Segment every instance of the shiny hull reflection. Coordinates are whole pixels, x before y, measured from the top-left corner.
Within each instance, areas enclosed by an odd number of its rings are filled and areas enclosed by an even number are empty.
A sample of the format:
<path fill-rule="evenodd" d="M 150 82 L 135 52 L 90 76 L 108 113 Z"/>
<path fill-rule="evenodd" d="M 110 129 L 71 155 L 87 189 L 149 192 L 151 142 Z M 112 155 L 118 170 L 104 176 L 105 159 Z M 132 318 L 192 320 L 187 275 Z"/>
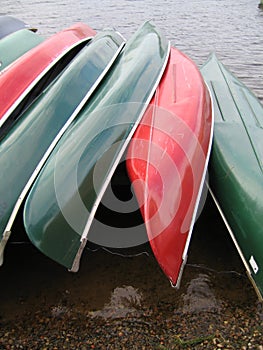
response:
<path fill-rule="evenodd" d="M 1 210 L 0 223 L 0 258 L 2 258 L 5 245 L 10 235 L 12 226 L 20 206 L 35 178 L 59 139 L 84 105 L 88 100 L 113 63 L 122 47 L 124 40 L 119 34 L 113 31 L 107 31 L 99 34 L 89 43 L 79 53 L 63 72 L 19 118 L 15 124 L 1 140 L 0 145 L 0 165 L 1 171 L 0 194 L 0 206 Z"/>
<path fill-rule="evenodd" d="M 26 201 L 24 211 L 24 223 L 30 240 L 46 255 L 73 271 L 78 271 L 81 255 L 89 235 L 89 230 L 98 206 L 103 195 L 135 129 L 147 106 L 162 75 L 167 62 L 169 51 L 169 44 L 152 23 L 147 22 L 130 39 L 107 76 L 103 81 L 94 95 L 58 143 L 33 186 Z M 93 174 L 100 165 L 101 167 L 96 176 Z M 105 153 L 104 162 L 99 161 Z"/>
<path fill-rule="evenodd" d="M 212 92 L 215 109 L 215 119 L 214 142 L 211 157 L 211 162 L 209 171 L 211 192 L 246 268 L 248 275 L 261 300 L 263 296 L 263 106 L 251 91 L 225 68 L 213 53 L 201 71 Z"/>
<path fill-rule="evenodd" d="M 210 96 L 202 77 L 199 71 L 193 62 L 179 51 L 172 47 L 169 61 L 165 73 L 147 110 L 130 144 L 127 159 L 128 172 L 134 187 L 145 223 L 148 236 L 154 254 L 161 267 L 173 285 L 179 286 L 181 274 L 187 257 L 187 252 L 204 181 L 211 144 L 212 134 L 212 110 Z"/>
<path fill-rule="evenodd" d="M 0 91 L 4 91 L 0 100 L 0 127 L 5 122 L 16 109 L 18 109 L 11 119 L 15 120 L 22 110 L 33 101 L 62 70 L 70 61 L 80 51 L 83 46 L 95 33 L 90 27 L 85 24 L 79 23 L 58 33 L 46 40 L 36 47 L 20 57 L 11 66 L 6 69 L 0 77 Z M 37 35 L 32 33 L 30 35 Z"/>

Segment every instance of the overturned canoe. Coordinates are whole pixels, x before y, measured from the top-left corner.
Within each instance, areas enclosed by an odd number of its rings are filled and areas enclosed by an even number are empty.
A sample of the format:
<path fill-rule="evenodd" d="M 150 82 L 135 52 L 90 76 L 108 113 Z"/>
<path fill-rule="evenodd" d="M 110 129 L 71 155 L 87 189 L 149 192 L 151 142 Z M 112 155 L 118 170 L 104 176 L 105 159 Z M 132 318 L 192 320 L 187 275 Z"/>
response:
<path fill-rule="evenodd" d="M 24 209 L 24 222 L 27 233 L 30 239 L 39 250 L 57 262 L 74 271 L 78 270 L 81 255 L 89 236 L 89 231 L 98 206 L 116 168 L 139 121 L 147 107 L 166 66 L 169 53 L 169 44 L 153 24 L 147 22 L 133 35 L 126 45 L 123 51 L 93 97 L 61 139 L 43 168 L 27 197 Z"/>
<path fill-rule="evenodd" d="M 172 47 L 169 61 L 164 75 L 148 108 L 133 137 L 128 150 L 127 161 L 128 174 L 132 182 L 145 223 L 150 245 L 159 264 L 173 285 L 179 287 L 180 279 L 187 256 L 187 252 L 204 182 L 211 145 L 213 120 L 210 96 L 203 79 L 196 65 L 187 57 L 178 50 Z"/>
<path fill-rule="evenodd" d="M 0 71 L 2 71 L 18 58 L 24 54 L 44 41 L 44 38 L 37 34 L 33 32 L 26 29 L 21 29 L 21 30 L 14 32 L 0 40 Z"/>
<path fill-rule="evenodd" d="M 61 74 L 20 117 L 15 124 L 3 138 L 0 143 L 0 165 L 1 171 L 0 194 L 0 264 L 3 257 L 4 247 L 10 235 L 12 226 L 20 206 L 35 178 L 60 137 L 90 97 L 117 57 L 124 44 L 123 38 L 113 31 L 107 31 L 99 34 L 89 43 L 80 52 Z"/>
<path fill-rule="evenodd" d="M 11 16 L 5 15 L 4 16 L 0 16 L 0 39 L 12 33 L 22 29 L 27 29 L 32 31 L 36 31 L 36 29 L 27 24 L 23 21 L 17 18 Z"/>
<path fill-rule="evenodd" d="M 224 220 L 246 268 L 248 275 L 261 299 L 263 295 L 263 141 L 263 106 L 252 92 L 232 74 L 226 68 L 217 58 L 215 54 L 212 54 L 201 70 L 203 75 L 211 90 L 215 108 L 215 121 L 214 140 L 209 171 L 209 179 L 212 195 Z"/>
<path fill-rule="evenodd" d="M 1 125 L 0 135 L 3 131 L 2 125 L 5 123 L 5 127 L 9 128 L 26 107 L 32 102 L 65 67 L 75 56 L 92 37 L 95 33 L 90 27 L 83 23 L 78 23 L 73 26 L 62 31 L 54 35 L 33 49 L 28 52 L 18 59 L 1 74 L 0 79 L 0 127 Z"/>

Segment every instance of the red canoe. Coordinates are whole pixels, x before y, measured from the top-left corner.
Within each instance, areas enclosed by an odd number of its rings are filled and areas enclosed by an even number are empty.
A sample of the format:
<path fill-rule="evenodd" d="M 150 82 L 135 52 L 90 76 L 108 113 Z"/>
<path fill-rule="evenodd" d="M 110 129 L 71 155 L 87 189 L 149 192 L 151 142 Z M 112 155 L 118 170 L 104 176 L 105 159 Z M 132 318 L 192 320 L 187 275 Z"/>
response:
<path fill-rule="evenodd" d="M 41 80 L 44 76 L 46 80 L 41 87 L 42 88 L 60 72 L 65 64 L 75 55 L 89 38 L 95 36 L 95 31 L 83 23 L 77 23 L 69 28 L 57 33 L 22 56 L 6 69 L 2 73 L 0 77 L 0 90 L 1 94 L 0 103 L 0 127 L 4 123 L 9 116 L 33 89 L 38 83 L 41 84 Z M 52 68 L 59 63 L 59 66 L 56 72 L 52 72 Z M 50 73 L 50 77 L 46 79 L 48 71 Z"/>
<path fill-rule="evenodd" d="M 198 69 L 192 61 L 176 49 L 172 48 L 168 64 L 158 88 L 129 146 L 126 162 L 129 176 L 132 182 L 145 224 L 149 240 L 156 259 L 173 286 L 179 287 L 181 276 L 187 257 L 187 253 L 204 182 L 211 145 L 213 124 L 211 100 L 208 90 Z"/>

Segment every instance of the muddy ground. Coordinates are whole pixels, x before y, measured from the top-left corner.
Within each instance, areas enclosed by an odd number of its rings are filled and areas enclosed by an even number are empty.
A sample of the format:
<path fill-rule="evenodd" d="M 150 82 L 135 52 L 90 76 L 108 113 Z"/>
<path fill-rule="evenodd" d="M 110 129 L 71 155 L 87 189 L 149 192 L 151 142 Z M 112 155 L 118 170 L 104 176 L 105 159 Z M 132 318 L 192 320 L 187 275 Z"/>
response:
<path fill-rule="evenodd" d="M 263 349 L 263 310 L 249 281 L 239 257 L 217 213 L 210 203 L 201 216 L 196 224 L 190 248 L 188 262 L 185 269 L 180 289 L 173 289 L 159 267 L 147 244 L 135 250 L 127 252 L 119 251 L 114 254 L 102 249 L 92 251 L 87 249 L 82 259 L 80 271 L 75 274 L 69 272 L 37 251 L 29 242 L 22 244 L 8 244 L 4 264 L 0 271 L 1 288 L 0 323 L 0 349 L 169 349 Z"/>

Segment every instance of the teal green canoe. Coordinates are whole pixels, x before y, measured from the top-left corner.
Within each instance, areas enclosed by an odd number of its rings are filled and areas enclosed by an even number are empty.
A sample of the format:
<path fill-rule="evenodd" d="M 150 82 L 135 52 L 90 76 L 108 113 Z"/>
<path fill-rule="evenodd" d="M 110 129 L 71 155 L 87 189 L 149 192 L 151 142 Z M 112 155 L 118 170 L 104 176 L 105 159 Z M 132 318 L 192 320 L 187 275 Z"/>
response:
<path fill-rule="evenodd" d="M 24 224 L 29 238 L 38 249 L 49 257 L 72 271 L 78 271 L 80 258 L 88 238 L 88 233 L 98 206 L 116 168 L 158 84 L 166 66 L 171 46 L 154 25 L 147 22 L 131 37 L 109 73 L 97 91 L 87 105 L 71 125 L 58 143 L 33 186 L 26 200 L 24 211 Z"/>
<path fill-rule="evenodd" d="M 95 36 L 80 52 L 53 82 L 20 117 L 6 135 L 0 140 L 0 166 L 1 170 L 0 193 L 0 263 L 2 262 L 4 248 L 10 235 L 12 226 L 20 206 L 25 196 L 45 161 L 59 139 L 95 90 L 124 46 L 124 40 L 121 35 L 113 31 L 105 31 Z"/>
<path fill-rule="evenodd" d="M 246 268 L 249 276 L 260 298 L 263 298 L 263 106 L 253 93 L 224 67 L 213 53 L 201 70 L 205 80 L 209 86 L 213 97 L 215 116 L 214 141 L 211 157 L 209 173 L 209 179 L 212 195 L 218 206 Z"/>
<path fill-rule="evenodd" d="M 27 29 L 22 29 L 12 33 L 5 37 L 0 40 L 0 71 L 4 69 L 13 62 L 21 56 L 31 49 L 35 47 L 45 40 L 44 38 L 37 34 Z"/>

